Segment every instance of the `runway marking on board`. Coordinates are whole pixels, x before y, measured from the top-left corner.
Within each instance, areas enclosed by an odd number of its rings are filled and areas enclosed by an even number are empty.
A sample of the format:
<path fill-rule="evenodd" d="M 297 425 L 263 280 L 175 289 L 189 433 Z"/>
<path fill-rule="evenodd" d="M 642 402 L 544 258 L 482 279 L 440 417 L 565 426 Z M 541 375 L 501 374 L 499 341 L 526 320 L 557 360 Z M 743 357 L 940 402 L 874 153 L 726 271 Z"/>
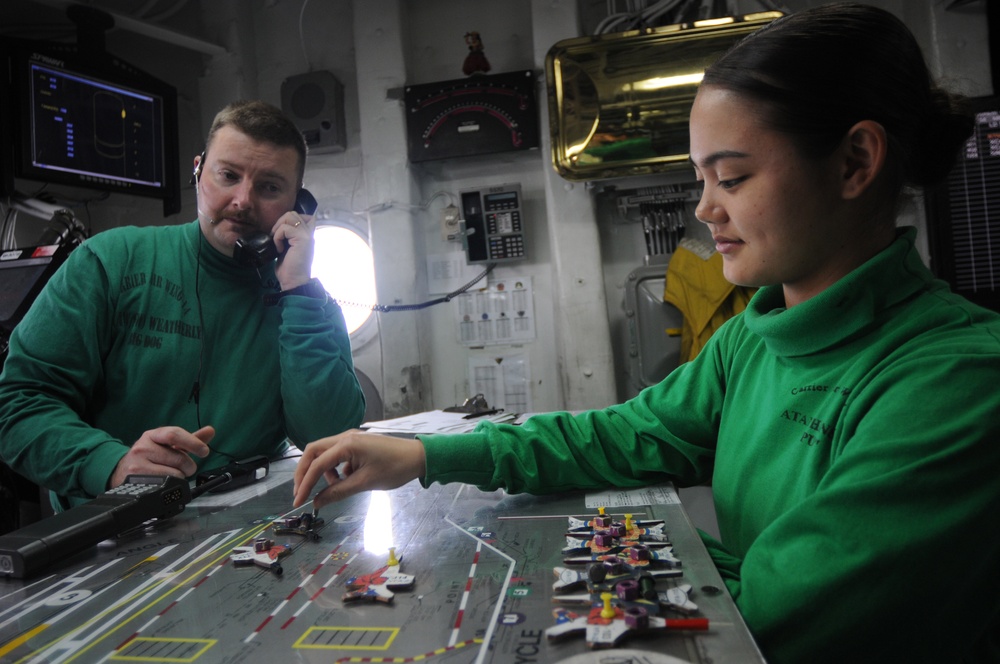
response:
<path fill-rule="evenodd" d="M 215 639 L 175 638 L 159 637 L 140 637 L 131 640 L 118 651 L 112 654 L 109 659 L 115 661 L 132 661 L 155 662 L 188 663 L 195 661 L 219 641 Z"/>
<path fill-rule="evenodd" d="M 468 574 L 463 594 L 459 606 L 451 636 L 448 643 L 450 647 L 457 643 L 460 629 L 464 614 L 472 588 L 473 582 L 478 564 L 480 554 L 482 550 L 482 542 L 480 539 L 477 544 L 473 561 Z"/>
<path fill-rule="evenodd" d="M 346 664 L 359 662 L 370 663 L 395 664 L 402 664 L 423 661 L 432 657 L 440 655 L 471 645 L 475 645 L 482 644 L 485 640 L 477 638 L 466 640 L 466 641 L 434 650 L 427 653 L 409 657 L 387 657 L 383 658 L 373 657 L 347 657 L 335 660 L 335 664 Z"/>
<path fill-rule="evenodd" d="M 341 559 L 343 554 L 338 553 L 340 548 L 349 540 L 355 531 L 351 531 L 344 538 L 302 581 L 264 620 L 260 625 L 244 639 L 243 643 L 250 643 L 263 629 L 290 601 L 300 590 L 306 586 L 329 561 Z M 359 554 L 355 553 L 346 560 L 334 573 L 321 588 L 308 598 L 298 610 L 279 627 L 286 630 L 299 615 L 315 602 L 319 595 L 327 589 L 343 572 Z"/>
<path fill-rule="evenodd" d="M 45 652 L 45 663 L 58 664 L 75 660 L 133 620 L 137 618 L 170 595 L 190 583 L 207 569 L 228 558 L 231 546 L 224 545 L 225 540 L 238 541 L 244 536 L 237 530 L 209 537 L 200 544 L 187 552 L 149 580 L 101 612 L 61 637 L 44 645 L 20 661 L 35 661 Z M 168 585 L 216 552 L 218 556 L 175 585 Z M 138 631 L 131 633 L 118 647 L 125 645 L 137 637 Z M 169 586 L 163 594 L 153 597 L 163 586 Z M 137 607 L 144 600 L 150 600 L 144 607 Z M 252 532 L 243 541 L 251 539 L 256 534 Z M 71 611 L 81 607 L 81 603 L 74 606 Z M 165 549 L 172 549 L 176 544 Z"/>
<path fill-rule="evenodd" d="M 17 637 L 2 647 L 0 647 L 0 658 L 12 651 L 19 647 L 40 633 L 50 625 L 42 624 L 29 631 Z"/>
<path fill-rule="evenodd" d="M 72 575 L 60 580 L 37 595 L 27 598 L 5 610 L 1 615 L 11 612 L 18 611 L 0 623 L 0 628 L 17 621 L 39 607 L 48 605 L 54 599 L 75 592 L 76 587 L 111 567 L 119 561 L 114 560 L 96 568 L 88 566 L 81 569 Z M 86 597 L 80 596 L 80 601 L 77 605 L 62 611 L 46 622 L 49 626 L 55 624 L 87 602 L 97 597 L 100 593 L 92 594 Z M 54 577 L 50 576 L 23 588 L 25 591 L 40 585 L 43 581 L 48 581 Z"/>
<path fill-rule="evenodd" d="M 358 627 L 312 626 L 292 646 L 298 649 L 334 649 L 357 650 L 387 650 L 392 644 L 401 629 L 397 627 Z M 375 661 L 366 659 L 363 661 Z"/>
<path fill-rule="evenodd" d="M 479 652 L 474 664 L 483 664 L 488 653 L 488 646 L 492 639 L 493 633 L 499 623 L 499 619 L 505 597 L 512 578 L 516 564 L 516 560 L 488 542 L 481 539 L 476 535 L 456 523 L 446 516 L 444 521 L 466 536 L 474 540 L 508 561 L 509 565 L 503 582 L 497 595 L 496 605 L 485 634 L 481 642 L 483 646 Z M 462 488 L 457 492 L 459 496 L 462 492 Z"/>

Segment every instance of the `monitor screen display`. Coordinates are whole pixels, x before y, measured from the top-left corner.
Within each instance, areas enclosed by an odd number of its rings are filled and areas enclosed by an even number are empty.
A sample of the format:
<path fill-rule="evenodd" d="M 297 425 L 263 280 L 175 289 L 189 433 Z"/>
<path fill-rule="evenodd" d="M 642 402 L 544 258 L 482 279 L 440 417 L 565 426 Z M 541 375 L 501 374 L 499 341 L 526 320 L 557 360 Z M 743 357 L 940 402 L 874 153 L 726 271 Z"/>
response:
<path fill-rule="evenodd" d="M 162 199 L 165 216 L 179 212 L 181 175 L 178 158 L 177 90 L 172 86 L 105 52 L 81 52 L 73 45 L 0 39 L 0 54 L 6 59 L 7 76 L 0 76 L 0 119 L 5 130 L 0 136 L 0 194 L 14 194 L 17 179 Z"/>
<path fill-rule="evenodd" d="M 132 185 L 156 188 L 164 188 L 163 97 L 44 64 L 29 62 L 29 143 L 26 158 L 34 169 L 75 174 L 84 183 L 125 187 Z"/>

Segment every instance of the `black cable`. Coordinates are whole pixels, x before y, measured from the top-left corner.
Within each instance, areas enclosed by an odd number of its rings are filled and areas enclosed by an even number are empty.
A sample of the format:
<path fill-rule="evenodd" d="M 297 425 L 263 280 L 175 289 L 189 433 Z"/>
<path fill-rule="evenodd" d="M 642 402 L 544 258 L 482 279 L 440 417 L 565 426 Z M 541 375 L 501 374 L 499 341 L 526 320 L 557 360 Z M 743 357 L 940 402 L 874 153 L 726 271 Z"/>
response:
<path fill-rule="evenodd" d="M 455 297 L 464 293 L 477 283 L 487 276 L 496 267 L 496 263 L 489 263 L 484 271 L 468 283 L 442 297 L 417 304 L 389 305 L 375 304 L 370 305 L 341 300 L 334 298 L 334 301 L 343 306 L 351 306 L 361 308 L 367 308 L 377 312 L 392 312 L 420 310 L 431 306 L 448 302 Z"/>
<path fill-rule="evenodd" d="M 191 489 L 191 498 L 194 499 L 205 493 L 228 483 L 233 480 L 233 474 L 226 472 L 196 486 Z"/>
<path fill-rule="evenodd" d="M 198 240 L 198 246 L 196 258 L 196 268 L 195 281 L 196 299 L 200 325 L 199 338 L 198 371 L 188 401 L 189 403 L 193 401 L 196 407 L 196 421 L 198 430 L 202 428 L 202 423 L 200 409 L 200 402 L 202 382 L 203 365 L 206 334 L 202 303 L 200 299 L 200 260 L 202 243 L 207 241 L 199 229 Z M 238 459 L 233 455 L 213 448 L 213 453 L 218 454 L 232 461 Z"/>
<path fill-rule="evenodd" d="M 13 248 L 15 247 L 6 247 L 5 243 L 6 239 L 7 229 L 14 214 L 16 214 L 16 210 L 12 204 L 9 206 L 4 218 L 2 229 L 0 232 L 0 240 L 2 240 L 4 249 Z"/>
<path fill-rule="evenodd" d="M 196 420 L 198 429 L 202 429 L 200 409 L 200 400 L 201 384 L 205 338 L 205 327 L 202 306 L 200 299 L 200 265 L 201 247 L 204 240 L 199 229 L 198 238 L 198 244 L 196 256 L 195 292 L 198 311 L 200 328 L 199 333 L 198 371 L 188 401 L 189 403 L 193 401 L 196 407 Z"/>

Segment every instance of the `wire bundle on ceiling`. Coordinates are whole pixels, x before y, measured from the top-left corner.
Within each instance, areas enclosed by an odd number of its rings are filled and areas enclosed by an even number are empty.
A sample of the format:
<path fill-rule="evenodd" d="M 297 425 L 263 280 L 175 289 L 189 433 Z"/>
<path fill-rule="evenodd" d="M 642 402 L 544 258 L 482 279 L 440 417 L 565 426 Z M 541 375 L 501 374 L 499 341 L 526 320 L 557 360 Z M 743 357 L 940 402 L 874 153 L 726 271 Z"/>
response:
<path fill-rule="evenodd" d="M 731 13 L 726 2 L 718 0 L 659 0 L 650 4 L 643 0 L 625 0 L 625 10 L 618 10 L 619 0 L 607 0 L 607 16 L 595 27 L 594 34 L 602 34 L 656 27 L 707 18 L 721 17 Z M 763 9 L 788 12 L 771 0 L 757 0 Z"/>

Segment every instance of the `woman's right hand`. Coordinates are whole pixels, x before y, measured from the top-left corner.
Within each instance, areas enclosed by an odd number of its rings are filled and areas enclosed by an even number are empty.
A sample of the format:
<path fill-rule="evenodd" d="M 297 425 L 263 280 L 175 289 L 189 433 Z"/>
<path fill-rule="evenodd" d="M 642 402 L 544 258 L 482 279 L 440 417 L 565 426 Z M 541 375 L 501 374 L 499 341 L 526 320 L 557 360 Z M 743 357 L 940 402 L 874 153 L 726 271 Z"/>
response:
<path fill-rule="evenodd" d="M 328 486 L 312 498 L 315 508 L 338 501 L 362 491 L 375 489 L 386 490 L 398 487 L 425 474 L 426 466 L 424 446 L 419 440 L 367 433 L 360 430 L 351 430 L 335 436 L 321 439 L 307 445 L 294 473 L 293 506 L 297 507 L 306 503 L 321 476 L 325 478 Z"/>

